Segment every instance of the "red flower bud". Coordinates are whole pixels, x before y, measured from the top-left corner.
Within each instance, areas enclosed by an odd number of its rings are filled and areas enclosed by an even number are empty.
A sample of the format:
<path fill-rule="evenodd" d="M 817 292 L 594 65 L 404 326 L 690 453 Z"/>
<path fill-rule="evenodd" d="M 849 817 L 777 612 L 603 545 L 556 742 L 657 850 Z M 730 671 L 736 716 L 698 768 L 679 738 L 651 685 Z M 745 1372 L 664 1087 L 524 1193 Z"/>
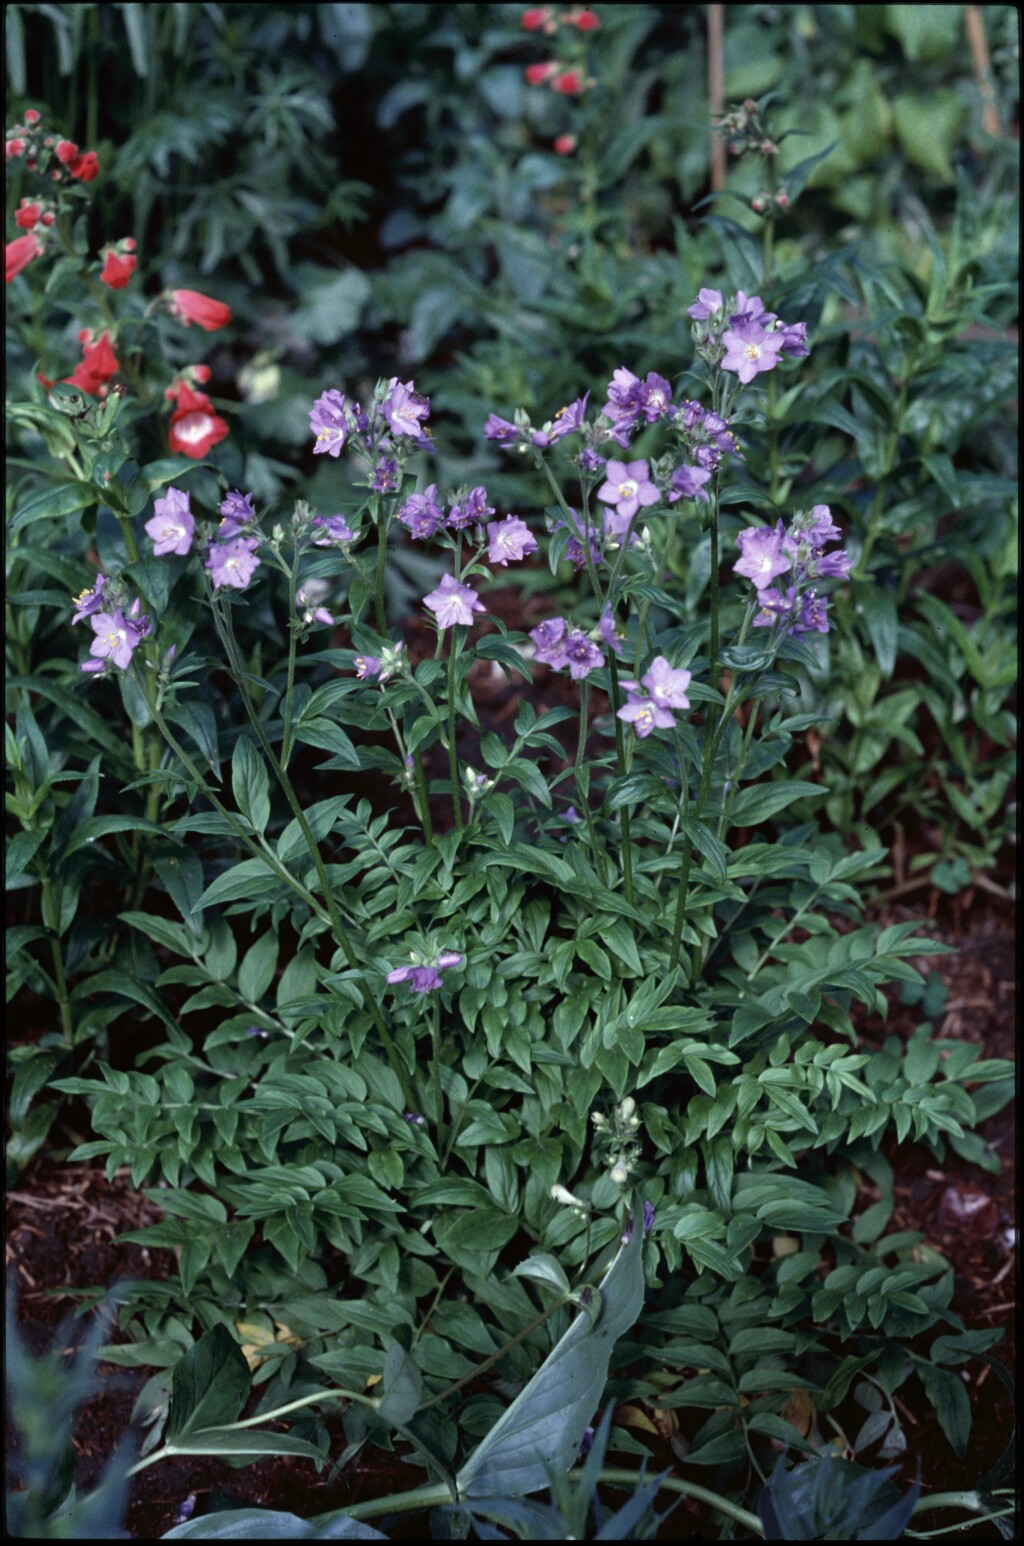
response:
<path fill-rule="evenodd" d="M 19 157 L 24 153 L 25 147 L 24 141 L 16 138 L 5 141 L 5 160 L 8 161 L 13 158 Z"/>
<path fill-rule="evenodd" d="M 767 206 L 767 198 L 763 195 L 757 195 L 751 201 L 751 209 L 758 214 L 763 214 Z"/>
<path fill-rule="evenodd" d="M 188 326 L 194 322 L 204 330 L 211 331 L 218 329 L 228 324 L 233 317 L 229 306 L 190 289 L 177 289 L 170 292 L 172 313 L 183 325 Z"/>
<path fill-rule="evenodd" d="M 41 223 L 46 227 L 50 227 L 54 224 L 55 218 L 53 211 L 48 211 L 41 216 Z"/>
<path fill-rule="evenodd" d="M 68 165 L 68 170 L 72 177 L 85 182 L 93 181 L 98 175 L 100 168 L 96 153 L 92 151 L 88 151 L 74 158 Z"/>
<path fill-rule="evenodd" d="M 563 94 L 570 95 L 580 94 L 583 88 L 582 78 L 578 70 L 567 70 L 557 75 L 552 81 L 553 89 Z"/>
<path fill-rule="evenodd" d="M 44 139 L 43 143 L 46 148 L 50 148 L 53 146 L 54 142 L 53 138 L 49 136 Z"/>
<path fill-rule="evenodd" d="M 5 244 L 5 281 L 8 285 L 31 261 L 42 253 L 43 246 L 35 232 L 30 232 Z"/>
<path fill-rule="evenodd" d="M 34 124 L 40 121 L 41 115 L 39 111 L 33 108 L 28 108 L 24 115 L 26 124 Z"/>
<path fill-rule="evenodd" d="M 78 156 L 78 148 L 76 144 L 67 140 L 59 140 L 55 148 L 55 155 L 63 164 L 68 165 Z"/>
<path fill-rule="evenodd" d="M 578 143 L 577 136 L 566 134 L 557 137 L 553 142 L 555 151 L 560 155 L 568 155 L 574 152 Z"/>
<path fill-rule="evenodd" d="M 547 7 L 525 10 L 521 17 L 521 24 L 525 30 L 539 30 L 549 18 L 550 13 Z"/>
<path fill-rule="evenodd" d="M 590 9 L 584 9 L 574 15 L 571 19 L 579 30 L 583 31 L 598 30 L 602 24 L 598 15 Z"/>
<path fill-rule="evenodd" d="M 37 202 L 27 199 L 22 199 L 21 203 L 14 216 L 15 222 L 19 227 L 25 230 L 32 230 L 39 221 L 42 215 L 42 208 Z"/>
<path fill-rule="evenodd" d="M 775 195 L 775 202 L 777 207 L 784 210 L 789 207 L 790 201 L 789 195 L 783 189 Z"/>
<path fill-rule="evenodd" d="M 133 237 L 127 237 L 129 238 L 124 238 L 120 244 L 122 248 L 128 252 L 135 252 L 137 243 Z"/>
<path fill-rule="evenodd" d="M 529 65 L 524 72 L 526 81 L 529 85 L 534 86 L 543 84 L 552 78 L 558 71 L 558 65 L 554 61 Z"/>

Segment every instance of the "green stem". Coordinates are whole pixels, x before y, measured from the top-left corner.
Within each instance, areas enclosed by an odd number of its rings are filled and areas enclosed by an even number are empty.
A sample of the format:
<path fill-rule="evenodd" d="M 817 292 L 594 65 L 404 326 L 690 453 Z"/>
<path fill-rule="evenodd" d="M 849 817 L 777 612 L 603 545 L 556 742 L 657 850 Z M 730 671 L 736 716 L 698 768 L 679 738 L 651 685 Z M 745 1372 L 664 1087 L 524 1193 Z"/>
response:
<path fill-rule="evenodd" d="M 288 629 L 289 637 L 286 688 L 283 718 L 281 761 L 282 767 L 286 769 L 291 755 L 292 743 L 291 731 L 298 629 L 295 625 L 296 617 L 296 587 L 298 556 L 294 549 L 289 575 Z"/>
<path fill-rule="evenodd" d="M 895 465 L 907 402 L 910 379 L 916 368 L 916 355 L 912 355 L 906 364 L 900 390 L 893 426 L 888 443 L 885 467 L 876 487 L 876 492 L 869 517 L 865 540 L 859 561 L 851 577 L 855 579 L 862 579 L 866 576 L 868 563 L 878 536 L 878 527 L 888 480 Z"/>
<path fill-rule="evenodd" d="M 448 751 L 452 800 L 456 833 L 460 838 L 463 832 L 463 824 L 461 808 L 456 745 L 456 667 L 457 645 L 455 626 L 453 624 L 450 636 L 448 660 Z"/>
<path fill-rule="evenodd" d="M 709 723 L 706 728 L 701 781 L 691 817 L 695 823 L 699 819 L 710 790 L 714 765 L 719 745 L 734 704 L 734 684 L 730 686 L 718 725 L 712 734 Z M 669 970 L 673 970 L 678 965 L 684 914 L 688 888 L 693 846 L 691 837 L 687 835 L 684 842 L 681 864 L 680 881 L 673 930 Z M 684 770 L 681 776 L 686 777 Z"/>
<path fill-rule="evenodd" d="M 543 471 L 555 495 L 557 501 L 570 530 L 580 543 L 583 550 L 588 576 L 599 605 L 603 609 L 604 595 L 590 549 L 589 528 L 581 531 L 571 510 L 568 506 L 556 479 L 541 454 L 537 452 L 535 456 L 536 465 Z"/>
<path fill-rule="evenodd" d="M 140 557 L 139 549 L 132 525 L 129 517 L 118 514 L 117 518 L 126 546 L 129 555 L 129 559 L 132 564 L 137 563 Z"/>
<path fill-rule="evenodd" d="M 388 526 L 380 511 L 378 498 L 373 501 L 373 514 L 378 530 L 378 545 L 375 580 L 374 601 L 376 625 L 379 633 L 386 638 L 387 632 L 387 622 L 384 604 L 384 582 L 388 545 Z"/>
<path fill-rule="evenodd" d="M 476 1380 L 542 1324 L 555 1312 L 571 1300 L 572 1296 L 567 1294 L 556 1300 L 549 1306 L 543 1310 L 500 1348 L 472 1370 L 423 1403 L 418 1409 L 417 1416 L 446 1399 L 467 1384 Z"/>
<path fill-rule="evenodd" d="M 63 1035 L 66 1046 L 70 1048 L 73 1044 L 73 1020 L 64 967 L 59 932 L 59 925 L 52 880 L 45 872 L 40 875 L 42 891 L 42 914 L 44 922 L 50 930 L 50 943 L 54 972 L 54 979 Z"/>
<path fill-rule="evenodd" d="M 418 796 L 419 814 L 424 836 L 428 845 L 432 845 L 433 841 L 432 825 L 430 816 L 428 795 L 421 747 L 417 746 L 413 754 L 414 770 Z"/>
<path fill-rule="evenodd" d="M 720 675 L 718 658 L 719 650 L 719 595 L 720 573 L 719 538 L 719 499 L 718 476 L 717 470 L 712 481 L 711 504 L 711 529 L 710 636 L 710 684 L 717 692 L 719 685 Z"/>
<path fill-rule="evenodd" d="M 442 1153 L 444 1142 L 443 1090 L 441 1067 L 440 1006 L 436 994 L 434 998 L 432 1026 L 431 1032 L 432 1048 L 434 1097 L 436 1105 L 436 1130 L 437 1134 L 436 1145 L 438 1154 Z"/>
<path fill-rule="evenodd" d="M 314 864 L 333 932 L 350 968 L 359 972 L 359 963 L 347 930 L 339 914 L 322 856 L 291 782 L 275 753 L 252 701 L 228 615 L 219 616 L 215 601 L 214 615 L 220 625 L 219 629 L 249 717 L 302 834 Z M 412 1094 L 405 1071 L 370 987 L 364 977 L 360 976 L 359 985 L 364 1004 L 383 1044 L 390 1064 L 399 1082 L 411 1110 Z"/>
<path fill-rule="evenodd" d="M 580 683 L 581 691 L 579 731 L 575 767 L 575 777 L 577 796 L 581 803 L 596 868 L 602 873 L 602 881 L 605 880 L 603 859 L 600 853 L 589 798 L 589 783 L 584 789 L 583 774 L 588 728 L 588 681 L 584 679 Z"/>
<path fill-rule="evenodd" d="M 628 905 L 633 905 L 632 855 L 629 810 L 624 804 L 620 809 L 621 854 L 625 898 Z M 612 651 L 609 662 L 612 691 L 613 722 L 615 729 L 618 775 L 624 776 L 626 763 L 622 722 L 616 715 L 621 702 L 616 657 Z"/>

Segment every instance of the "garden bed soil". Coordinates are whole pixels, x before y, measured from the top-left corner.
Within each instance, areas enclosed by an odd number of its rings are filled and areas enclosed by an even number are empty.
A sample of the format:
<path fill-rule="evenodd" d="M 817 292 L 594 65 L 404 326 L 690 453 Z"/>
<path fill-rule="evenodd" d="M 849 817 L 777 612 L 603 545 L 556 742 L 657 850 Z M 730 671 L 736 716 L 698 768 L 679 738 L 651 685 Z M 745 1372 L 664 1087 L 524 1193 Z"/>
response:
<path fill-rule="evenodd" d="M 8 1193 L 7 1261 L 23 1338 L 37 1354 L 59 1339 L 75 1342 L 82 1325 L 67 1319 L 76 1291 L 129 1278 L 167 1279 L 177 1270 L 173 1253 L 116 1241 L 117 1235 L 157 1220 L 160 1210 L 132 1188 L 125 1171 L 108 1181 L 102 1168 L 66 1165 L 44 1155 L 36 1158 Z M 1005 1333 L 992 1355 L 1011 1369 L 1015 1358 L 1016 1240 L 1014 1125 L 1009 1107 L 984 1123 L 980 1132 L 1003 1161 L 1000 1176 L 992 1176 L 949 1152 L 942 1166 L 919 1144 L 892 1144 L 887 1151 L 895 1173 L 893 1229 L 921 1229 L 957 1272 L 954 1307 L 970 1329 L 997 1327 Z M 239 1471 L 216 1459 L 196 1458 L 159 1464 L 133 1484 L 126 1526 L 134 1539 L 157 1538 L 174 1524 L 188 1499 L 198 1515 L 232 1501 L 309 1516 L 413 1487 L 425 1479 L 421 1470 L 368 1446 L 339 1479 L 316 1474 L 307 1461 L 275 1456 Z M 957 954 L 920 963 L 939 972 L 949 992 L 938 1030 L 945 1036 L 979 1043 L 984 1057 L 1013 1057 L 1014 940 L 1009 917 L 980 892 L 968 917 L 938 891 L 932 897 L 936 936 L 955 946 Z M 973 1362 L 964 1369 L 974 1420 L 967 1461 L 957 1461 L 915 1379 L 896 1394 L 908 1442 L 902 1478 L 909 1486 L 920 1461 L 923 1492 L 971 1487 L 1000 1456 L 1012 1433 L 1012 1405 L 1002 1381 L 983 1363 Z M 97 1391 L 80 1410 L 75 1424 L 76 1481 L 85 1490 L 98 1481 L 128 1426 L 133 1405 L 148 1372 L 100 1366 Z M 920 1009 L 906 1010 L 895 993 L 888 1020 L 867 1016 L 858 1028 L 866 1046 L 889 1034 L 909 1036 L 920 1019 Z M 666 1539 L 706 1535 L 715 1522 L 686 1499 L 664 1530 Z M 643 1435 L 656 1451 L 652 1464 L 708 1486 L 706 1471 L 678 1460 L 667 1426 L 662 1441 Z M 396 1520 L 392 1538 L 422 1539 L 423 1520 Z M 890 905 L 879 911 L 880 924 L 912 919 L 912 908 Z M 325 1418 L 337 1453 L 346 1444 L 338 1415 Z M 986 1539 L 985 1526 L 964 1533 Z"/>

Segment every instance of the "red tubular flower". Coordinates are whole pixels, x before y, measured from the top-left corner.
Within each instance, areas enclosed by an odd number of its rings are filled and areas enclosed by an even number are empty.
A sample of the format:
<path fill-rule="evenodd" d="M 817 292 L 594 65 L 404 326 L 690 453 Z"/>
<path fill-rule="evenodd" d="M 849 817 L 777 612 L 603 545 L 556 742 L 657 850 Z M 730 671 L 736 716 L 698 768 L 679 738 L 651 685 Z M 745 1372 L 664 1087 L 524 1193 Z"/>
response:
<path fill-rule="evenodd" d="M 189 289 L 178 289 L 170 292 L 172 313 L 183 325 L 188 326 L 194 322 L 206 331 L 213 331 L 226 325 L 232 320 L 232 312 L 227 305 Z"/>
<path fill-rule="evenodd" d="M 84 182 L 92 181 L 98 176 L 100 169 L 99 163 L 95 152 L 90 151 L 75 157 L 68 165 L 68 170 L 71 176 Z"/>
<path fill-rule="evenodd" d="M 43 245 L 33 231 L 5 244 L 5 281 L 8 285 L 31 261 L 42 253 Z"/>
<path fill-rule="evenodd" d="M 79 154 L 77 145 L 67 140 L 59 140 L 55 146 L 54 153 L 58 160 L 67 165 L 74 161 Z"/>
<path fill-rule="evenodd" d="M 575 151 L 578 142 L 576 136 L 567 134 L 556 137 L 553 143 L 555 151 L 560 155 L 567 155 L 571 154 Z"/>
<path fill-rule="evenodd" d="M 585 9 L 576 14 L 570 19 L 577 28 L 582 31 L 598 30 L 602 24 L 599 16 L 593 10 Z"/>
<path fill-rule="evenodd" d="M 524 29 L 533 31 L 541 28 L 551 15 L 548 7 L 529 9 L 523 12 L 521 19 L 521 24 Z"/>
<path fill-rule="evenodd" d="M 39 203 L 29 199 L 22 199 L 21 203 L 14 216 L 15 222 L 20 228 L 30 231 L 40 221 L 43 211 Z"/>
<path fill-rule="evenodd" d="M 30 108 L 25 111 L 24 117 L 27 124 L 33 125 L 39 122 L 41 118 L 40 112 L 34 108 Z"/>
<path fill-rule="evenodd" d="M 120 289 L 127 285 L 137 265 L 137 259 L 132 252 L 122 253 L 114 247 L 104 249 L 104 265 L 100 275 L 101 282 L 113 289 Z"/>
<path fill-rule="evenodd" d="M 552 62 L 529 65 L 524 72 L 527 83 L 532 86 L 542 85 L 558 72 L 558 65 Z"/>
<path fill-rule="evenodd" d="M 22 139 L 13 138 L 5 141 L 5 161 L 21 156 L 25 150 L 25 143 Z"/>
<path fill-rule="evenodd" d="M 78 336 L 83 348 L 83 359 L 71 376 L 63 380 L 92 396 L 104 396 L 107 383 L 119 370 L 119 364 L 114 353 L 109 333 L 104 331 L 97 341 L 89 330 L 81 330 Z"/>
<path fill-rule="evenodd" d="M 177 398 L 178 405 L 170 420 L 169 444 L 173 451 L 198 460 L 206 456 L 211 448 L 225 439 L 229 432 L 228 424 L 214 412 L 209 398 L 204 394 L 193 391 L 184 381 L 178 385 Z"/>
<path fill-rule="evenodd" d="M 583 90 L 581 74 L 576 70 L 567 70 L 555 76 L 552 82 L 553 89 L 563 94 L 570 95 L 578 94 Z"/>

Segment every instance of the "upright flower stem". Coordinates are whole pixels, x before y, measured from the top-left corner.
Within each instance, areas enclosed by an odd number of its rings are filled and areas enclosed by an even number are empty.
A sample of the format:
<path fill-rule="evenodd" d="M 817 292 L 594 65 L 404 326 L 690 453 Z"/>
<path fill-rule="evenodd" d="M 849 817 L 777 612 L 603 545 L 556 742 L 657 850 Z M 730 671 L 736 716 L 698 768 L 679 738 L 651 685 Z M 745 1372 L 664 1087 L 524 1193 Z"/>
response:
<path fill-rule="evenodd" d="M 719 500 L 718 475 L 717 470 L 712 481 L 711 506 L 711 574 L 710 599 L 710 684 L 716 692 L 719 687 L 720 675 L 718 655 L 719 651 L 719 596 L 720 574 L 719 541 Z"/>
<path fill-rule="evenodd" d="M 350 968 L 358 972 L 360 964 L 347 930 L 339 914 L 322 856 L 291 782 L 275 753 L 250 696 L 229 619 L 219 616 L 216 604 L 214 613 L 249 717 L 291 810 L 298 823 L 314 865 L 334 935 Z M 411 1107 L 412 1097 L 409 1083 L 395 1046 L 370 987 L 361 974 L 358 984 L 367 1010 L 384 1046 L 389 1062 L 401 1085 L 404 1097 Z"/>
<path fill-rule="evenodd" d="M 42 919 L 51 932 L 50 945 L 54 971 L 54 981 L 65 1045 L 70 1048 L 73 1043 L 73 1019 L 63 960 L 56 903 L 52 880 L 44 870 L 40 875 L 42 891 Z"/>
<path fill-rule="evenodd" d="M 436 1110 L 436 1147 L 439 1155 L 444 1151 L 443 1088 L 441 1066 L 440 1010 L 437 994 L 433 995 L 432 1036 L 432 1072 Z"/>
<path fill-rule="evenodd" d="M 621 853 L 625 899 L 628 905 L 633 906 L 632 854 L 630 830 L 630 820 L 627 806 L 623 805 L 620 810 Z M 617 716 L 617 708 L 621 701 L 616 660 L 613 652 L 608 660 L 611 679 L 613 709 L 615 710 L 614 721 L 619 775 L 624 777 L 625 767 L 625 752 L 622 722 Z"/>
<path fill-rule="evenodd" d="M 455 626 L 453 624 L 449 642 L 448 665 L 448 748 L 451 791 L 456 834 L 461 837 L 463 830 L 458 773 L 458 764 L 456 746 L 456 668 L 457 646 Z"/>
<path fill-rule="evenodd" d="M 384 605 L 384 581 L 388 544 L 388 524 L 381 511 L 379 498 L 373 501 L 373 511 L 378 533 L 378 544 L 374 595 L 375 617 L 378 632 L 384 637 L 387 633 L 387 620 Z"/>
<path fill-rule="evenodd" d="M 598 844 L 589 797 L 589 783 L 584 787 L 583 774 L 588 728 L 588 681 L 584 679 L 580 682 L 581 693 L 579 731 L 575 767 L 577 797 L 581 803 L 595 864 L 603 874 L 605 868 Z"/>
<path fill-rule="evenodd" d="M 432 824 L 429 809 L 428 793 L 421 747 L 417 746 L 413 753 L 414 772 L 417 789 L 420 819 L 425 839 L 428 845 L 433 845 Z"/>
<path fill-rule="evenodd" d="M 706 729 L 701 781 L 692 812 L 692 822 L 698 821 L 710 791 L 714 766 L 719 745 L 734 706 L 734 687 L 731 683 L 718 724 L 713 733 L 709 722 Z M 693 838 L 687 833 L 684 840 L 680 872 L 680 879 L 673 928 L 669 970 L 675 969 L 679 961 L 682 931 L 692 858 Z"/>
<path fill-rule="evenodd" d="M 288 627 L 289 635 L 286 688 L 284 705 L 281 758 L 282 767 L 286 769 L 291 755 L 292 741 L 291 730 L 293 706 L 295 668 L 298 630 L 295 625 L 296 611 L 296 589 L 298 556 L 293 548 L 292 561 L 289 571 Z"/>

